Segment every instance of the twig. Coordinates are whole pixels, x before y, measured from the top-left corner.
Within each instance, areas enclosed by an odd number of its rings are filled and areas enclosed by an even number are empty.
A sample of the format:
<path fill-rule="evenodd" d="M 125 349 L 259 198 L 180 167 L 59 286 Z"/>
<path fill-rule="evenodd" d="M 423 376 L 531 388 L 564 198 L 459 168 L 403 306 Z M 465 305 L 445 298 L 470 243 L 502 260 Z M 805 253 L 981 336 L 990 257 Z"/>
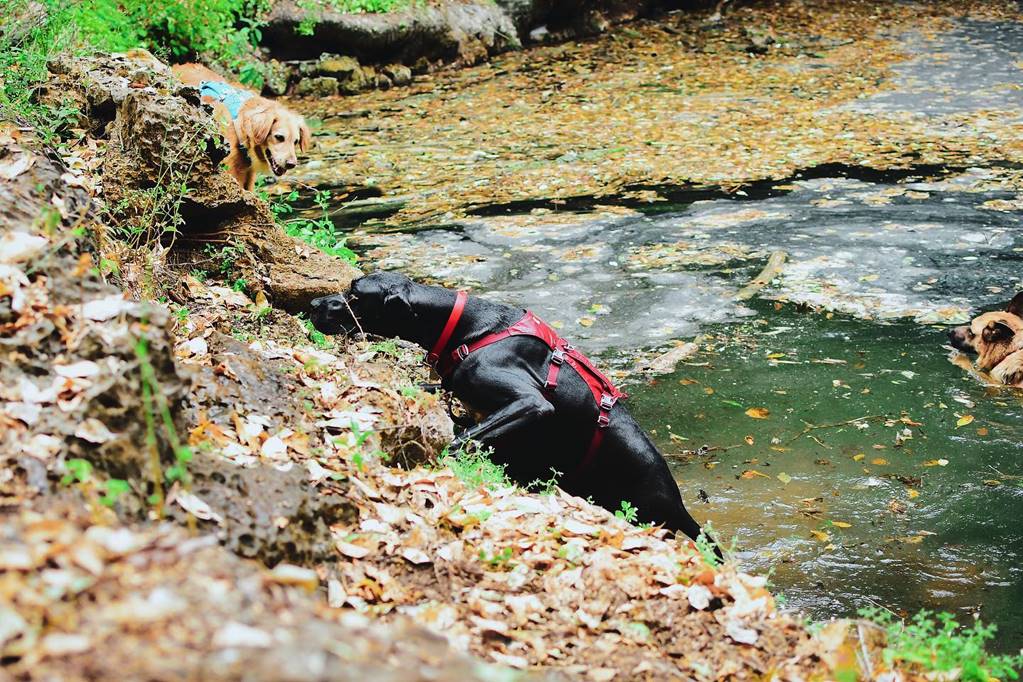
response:
<path fill-rule="evenodd" d="M 810 423 L 798 434 L 788 441 L 791 442 L 796 440 L 812 431 L 816 430 L 839 427 L 866 421 L 884 419 L 885 415 L 871 415 L 840 422 L 816 425 Z"/>
<path fill-rule="evenodd" d="M 747 285 L 736 294 L 734 298 L 740 301 L 747 300 L 751 298 L 759 291 L 769 284 L 770 282 L 780 270 L 787 258 L 787 253 L 784 251 L 774 251 L 771 254 L 763 270 Z"/>
<path fill-rule="evenodd" d="M 862 622 L 857 622 L 857 636 L 859 640 L 860 647 L 858 653 L 858 658 L 860 658 L 860 663 L 861 669 L 867 671 L 866 679 L 874 679 L 874 672 L 869 652 L 867 649 L 863 631 L 863 627 Z"/>

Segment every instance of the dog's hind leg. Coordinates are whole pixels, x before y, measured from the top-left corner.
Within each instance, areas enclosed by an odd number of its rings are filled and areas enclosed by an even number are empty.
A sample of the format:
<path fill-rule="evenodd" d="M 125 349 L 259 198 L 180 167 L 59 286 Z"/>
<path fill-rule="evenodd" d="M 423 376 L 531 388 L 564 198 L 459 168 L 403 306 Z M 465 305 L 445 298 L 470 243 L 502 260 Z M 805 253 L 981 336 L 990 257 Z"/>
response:
<path fill-rule="evenodd" d="M 524 395 L 498 410 L 479 423 L 463 432 L 455 438 L 450 447 L 452 451 L 459 449 L 471 440 L 487 443 L 532 425 L 553 413 L 555 407 L 540 395 Z"/>

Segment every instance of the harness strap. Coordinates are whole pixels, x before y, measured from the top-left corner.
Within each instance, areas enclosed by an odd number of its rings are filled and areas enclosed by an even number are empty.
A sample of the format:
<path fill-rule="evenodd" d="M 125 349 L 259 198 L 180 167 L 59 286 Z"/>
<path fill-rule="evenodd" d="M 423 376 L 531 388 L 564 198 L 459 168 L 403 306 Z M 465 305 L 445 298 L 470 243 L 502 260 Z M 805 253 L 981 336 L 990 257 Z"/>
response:
<path fill-rule="evenodd" d="M 567 345 L 555 347 L 549 362 L 547 376 L 545 382 L 545 389 L 552 392 L 557 388 L 557 380 L 561 367 L 565 363 L 566 350 L 571 350 L 572 346 Z"/>
<path fill-rule="evenodd" d="M 610 423 L 610 413 L 617 401 L 628 396 L 621 391 L 584 355 L 559 336 L 556 331 L 528 310 L 521 319 L 510 327 L 484 336 L 469 344 L 461 344 L 447 355 L 443 353 L 462 314 L 467 297 L 465 291 L 458 291 L 455 303 L 439 339 L 427 357 L 427 361 L 443 377 L 447 376 L 456 366 L 473 352 L 512 336 L 523 335 L 534 337 L 545 343 L 552 351 L 549 362 L 544 387 L 548 393 L 553 393 L 557 387 L 560 370 L 566 362 L 573 367 L 590 389 L 598 408 L 597 423 L 584 457 L 572 475 L 578 475 L 593 463 L 602 444 L 606 430 Z"/>
<path fill-rule="evenodd" d="M 602 443 L 605 432 L 610 423 L 610 412 L 619 397 L 624 395 L 612 386 L 613 394 L 603 393 L 600 398 L 598 405 L 599 409 L 597 424 L 586 452 L 580 463 L 571 476 L 578 476 L 593 463 Z"/>
<path fill-rule="evenodd" d="M 456 299 L 453 307 L 440 336 L 435 344 L 427 356 L 427 361 L 431 366 L 435 366 L 439 360 L 442 353 L 450 340 L 464 310 L 468 296 L 464 290 L 459 290 L 456 295 Z"/>

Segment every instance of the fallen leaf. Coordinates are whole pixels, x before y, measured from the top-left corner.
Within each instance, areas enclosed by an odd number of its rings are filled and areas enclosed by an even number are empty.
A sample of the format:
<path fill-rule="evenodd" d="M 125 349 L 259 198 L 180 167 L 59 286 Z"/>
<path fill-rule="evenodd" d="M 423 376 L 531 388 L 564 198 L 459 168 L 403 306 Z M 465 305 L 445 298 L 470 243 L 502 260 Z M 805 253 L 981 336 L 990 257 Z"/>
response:
<path fill-rule="evenodd" d="M 933 459 L 924 462 L 923 465 L 927 467 L 940 466 L 944 467 L 950 462 L 946 459 Z"/>
<path fill-rule="evenodd" d="M 777 474 L 777 479 L 784 484 L 788 483 L 792 480 L 791 476 L 784 472 Z"/>
<path fill-rule="evenodd" d="M 239 647 L 266 648 L 273 644 L 273 638 L 268 632 L 237 622 L 229 622 L 214 634 L 212 642 L 214 647 L 223 648 Z"/>
<path fill-rule="evenodd" d="M 370 553 L 369 549 L 356 545 L 341 541 L 336 542 L 336 549 L 344 555 L 349 557 L 358 559 L 366 556 Z"/>
<path fill-rule="evenodd" d="M 826 532 L 818 530 L 811 530 L 810 532 L 812 536 L 822 542 L 827 542 L 831 539 L 830 535 Z"/>
<path fill-rule="evenodd" d="M 883 458 L 875 458 L 871 460 L 872 465 L 883 466 L 888 464 L 888 460 L 887 460 Z"/>
<path fill-rule="evenodd" d="M 974 417 L 971 415 L 964 415 L 957 420 L 956 424 L 956 428 L 960 428 L 964 426 L 968 425 L 974 421 Z"/>
<path fill-rule="evenodd" d="M 850 528 L 852 524 L 847 522 L 839 521 L 831 521 L 831 525 L 840 528 Z"/>
<path fill-rule="evenodd" d="M 755 408 L 750 408 L 745 411 L 745 414 L 750 417 L 756 419 L 767 419 L 770 413 L 767 408 L 759 407 L 753 407 Z"/>

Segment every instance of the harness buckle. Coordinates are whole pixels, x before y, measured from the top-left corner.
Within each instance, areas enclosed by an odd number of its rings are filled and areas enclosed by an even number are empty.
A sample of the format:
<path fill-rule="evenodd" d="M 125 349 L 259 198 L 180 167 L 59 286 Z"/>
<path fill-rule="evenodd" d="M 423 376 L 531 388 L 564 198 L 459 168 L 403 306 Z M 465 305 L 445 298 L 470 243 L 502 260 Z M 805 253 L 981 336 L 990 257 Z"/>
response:
<path fill-rule="evenodd" d="M 602 412 L 598 417 L 597 422 L 598 428 L 602 429 L 608 427 L 610 422 L 609 415 Z"/>
<path fill-rule="evenodd" d="M 614 398 L 610 395 L 606 394 L 602 394 L 600 402 L 600 408 L 602 412 L 610 411 L 614 405 Z"/>
<path fill-rule="evenodd" d="M 467 344 L 461 344 L 453 353 L 458 359 L 460 361 L 464 360 L 469 354 L 469 350 Z"/>
<path fill-rule="evenodd" d="M 554 350 L 550 360 L 551 363 L 555 365 L 562 365 L 565 360 L 565 350 L 561 348 L 558 348 Z"/>

